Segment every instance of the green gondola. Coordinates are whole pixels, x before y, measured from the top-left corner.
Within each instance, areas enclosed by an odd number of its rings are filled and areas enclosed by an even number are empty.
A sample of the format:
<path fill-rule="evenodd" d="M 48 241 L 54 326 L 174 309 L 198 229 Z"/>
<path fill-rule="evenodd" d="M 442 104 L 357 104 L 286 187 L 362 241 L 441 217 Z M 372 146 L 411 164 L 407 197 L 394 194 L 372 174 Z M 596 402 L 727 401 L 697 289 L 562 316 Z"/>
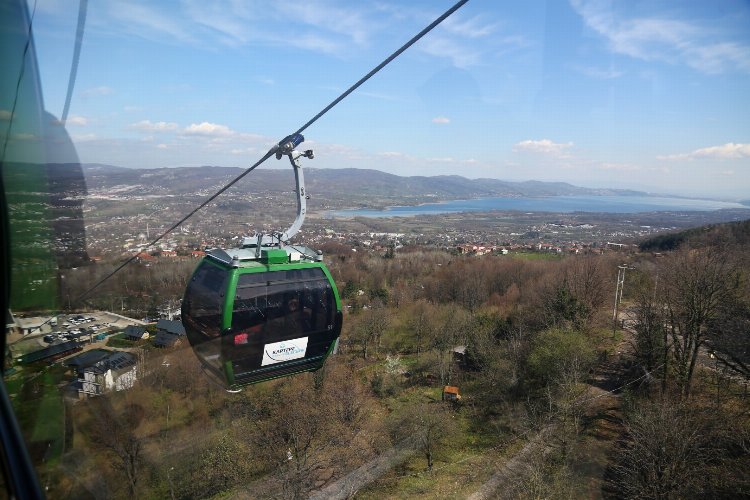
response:
<path fill-rule="evenodd" d="M 209 372 L 220 379 L 230 389 L 304 371 L 318 370 L 334 349 L 341 331 L 342 319 L 340 298 L 328 270 L 321 261 L 299 259 L 300 253 L 290 247 L 261 250 L 260 259 L 246 257 L 256 252 L 245 249 L 235 249 L 232 256 L 222 250 L 211 251 L 194 272 L 183 299 L 182 320 L 194 352 Z"/>
<path fill-rule="evenodd" d="M 318 370 L 336 348 L 342 325 L 341 302 L 331 274 L 323 263 L 321 254 L 308 248 L 286 243 L 298 230 L 304 220 L 306 201 L 299 157 L 313 158 L 312 150 L 300 153 L 293 148 L 305 139 L 298 134 L 282 142 L 277 158 L 287 154 L 294 168 L 297 187 L 297 218 L 285 233 L 245 238 L 241 247 L 227 250 L 210 250 L 194 272 L 185 292 L 182 305 L 182 321 L 194 352 L 209 373 L 218 378 L 227 389 L 234 390 L 246 385 L 305 371 Z"/>

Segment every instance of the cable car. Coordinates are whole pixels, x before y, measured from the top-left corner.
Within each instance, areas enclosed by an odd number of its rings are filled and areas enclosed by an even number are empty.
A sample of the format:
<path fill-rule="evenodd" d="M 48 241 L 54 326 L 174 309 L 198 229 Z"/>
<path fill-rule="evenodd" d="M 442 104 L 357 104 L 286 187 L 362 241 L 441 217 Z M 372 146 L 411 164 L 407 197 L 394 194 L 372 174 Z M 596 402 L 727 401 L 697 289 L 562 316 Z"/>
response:
<path fill-rule="evenodd" d="M 294 168 L 297 187 L 297 217 L 291 227 L 282 234 L 257 234 L 244 240 L 239 248 L 210 250 L 197 267 L 188 283 L 182 305 L 182 320 L 192 349 L 207 371 L 221 382 L 229 390 L 236 390 L 245 385 L 321 368 L 327 358 L 336 348 L 342 325 L 341 304 L 337 289 L 329 271 L 322 261 L 322 254 L 306 247 L 288 244 L 288 240 L 298 231 L 304 219 L 306 208 L 303 176 L 299 159 L 304 156 L 312 159 L 313 151 L 297 152 L 293 148 L 305 139 L 297 133 L 277 151 L 277 158 L 288 155 Z"/>

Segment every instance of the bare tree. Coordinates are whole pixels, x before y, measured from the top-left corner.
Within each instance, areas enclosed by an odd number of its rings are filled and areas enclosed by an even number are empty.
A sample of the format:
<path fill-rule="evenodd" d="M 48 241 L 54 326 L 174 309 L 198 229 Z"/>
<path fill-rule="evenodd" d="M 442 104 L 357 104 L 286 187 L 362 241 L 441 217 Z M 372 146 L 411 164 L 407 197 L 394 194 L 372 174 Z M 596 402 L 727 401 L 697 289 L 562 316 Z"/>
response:
<path fill-rule="evenodd" d="M 453 368 L 452 349 L 458 345 L 466 345 L 468 338 L 468 334 L 473 326 L 473 318 L 464 310 L 456 306 L 443 308 L 441 315 L 441 325 L 433 329 L 431 343 L 434 349 L 437 353 L 437 366 L 441 384 L 444 385 L 450 383 L 453 373 Z"/>
<path fill-rule="evenodd" d="M 433 319 L 435 311 L 433 306 L 424 300 L 418 300 L 415 304 L 408 322 L 409 327 L 414 336 L 414 342 L 416 350 L 416 355 L 418 360 L 423 349 L 423 345 L 426 339 L 431 337 L 434 328 Z"/>
<path fill-rule="evenodd" d="M 135 435 L 134 429 L 139 417 L 140 412 L 137 406 L 133 405 L 128 406 L 122 415 L 118 415 L 106 397 L 102 396 L 89 401 L 92 414 L 92 423 L 89 429 L 91 440 L 112 455 L 115 459 L 112 463 L 113 468 L 123 473 L 127 480 L 130 493 L 134 499 L 138 497 L 138 484 L 142 460 L 143 446 L 142 439 Z"/>
<path fill-rule="evenodd" d="M 697 414 L 683 403 L 671 401 L 660 401 L 653 403 L 645 403 L 633 412 L 626 422 L 627 438 L 626 446 L 620 451 L 614 470 L 618 489 L 624 498 L 664 499 L 701 496 L 699 492 L 706 465 L 715 454 L 711 444 L 712 437 Z"/>
<path fill-rule="evenodd" d="M 414 441 L 415 446 L 423 453 L 427 463 L 427 469 L 433 469 L 435 454 L 448 443 L 451 436 L 455 434 L 456 425 L 454 416 L 445 403 L 434 402 L 423 402 L 410 406 L 397 424 L 402 437 L 411 437 Z"/>
<path fill-rule="evenodd" d="M 586 256 L 574 258 L 570 261 L 565 271 L 566 277 L 573 295 L 577 297 L 588 309 L 594 315 L 607 301 L 610 294 L 607 261 L 597 256 Z"/>
<path fill-rule="evenodd" d="M 727 254 L 714 248 L 703 251 L 691 250 L 680 251 L 666 265 L 663 274 L 665 283 L 663 296 L 665 303 L 666 321 L 669 332 L 677 377 L 677 381 L 683 395 L 689 396 L 692 378 L 699 351 L 707 340 L 709 324 L 718 316 L 722 304 L 732 301 L 740 287 L 740 275 Z"/>
<path fill-rule="evenodd" d="M 377 353 L 380 344 L 380 340 L 383 333 L 390 325 L 390 321 L 387 310 L 383 307 L 373 307 L 361 313 L 359 320 L 354 330 L 355 342 L 360 344 L 363 359 L 367 359 L 371 347 L 374 347 Z"/>
<path fill-rule="evenodd" d="M 218 438 L 201 452 L 192 479 L 194 483 L 189 490 L 191 495 L 207 497 L 230 490 L 234 486 L 245 476 L 244 472 L 248 467 L 245 458 L 247 454 L 229 432 L 225 431 Z"/>
<path fill-rule="evenodd" d="M 709 332 L 709 346 L 719 362 L 732 371 L 742 376 L 746 379 L 750 379 L 750 302 L 750 293 L 746 291 L 733 299 L 721 304 L 718 317 L 711 321 L 708 328 Z"/>
<path fill-rule="evenodd" d="M 651 286 L 647 286 L 636 293 L 636 303 L 633 309 L 635 316 L 635 330 L 636 334 L 633 344 L 635 357 L 645 370 L 650 372 L 657 367 L 667 346 L 664 339 L 666 332 L 664 328 L 664 317 L 662 308 L 655 300 L 655 295 Z"/>
<path fill-rule="evenodd" d="M 258 402 L 251 420 L 257 426 L 257 431 L 251 436 L 258 454 L 265 458 L 266 463 L 279 477 L 285 498 L 304 499 L 312 487 L 315 473 L 324 467 L 326 463 L 322 452 L 330 443 L 326 430 L 329 423 L 325 411 L 326 406 L 318 392 L 313 390 L 309 380 L 304 377 L 296 377 L 281 384 L 276 391 L 264 400 Z"/>

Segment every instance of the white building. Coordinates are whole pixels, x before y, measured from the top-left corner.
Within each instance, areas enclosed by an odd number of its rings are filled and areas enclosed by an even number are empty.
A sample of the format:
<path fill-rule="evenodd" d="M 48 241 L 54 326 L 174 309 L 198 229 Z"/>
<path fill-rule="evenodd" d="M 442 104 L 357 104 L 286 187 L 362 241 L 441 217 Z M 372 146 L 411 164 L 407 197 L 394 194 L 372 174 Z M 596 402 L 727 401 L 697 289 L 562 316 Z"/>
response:
<path fill-rule="evenodd" d="M 128 352 L 116 352 L 102 360 L 78 372 L 78 380 L 81 385 L 79 391 L 79 397 L 100 395 L 106 392 L 126 390 L 132 388 L 137 378 L 136 371 L 136 357 Z"/>

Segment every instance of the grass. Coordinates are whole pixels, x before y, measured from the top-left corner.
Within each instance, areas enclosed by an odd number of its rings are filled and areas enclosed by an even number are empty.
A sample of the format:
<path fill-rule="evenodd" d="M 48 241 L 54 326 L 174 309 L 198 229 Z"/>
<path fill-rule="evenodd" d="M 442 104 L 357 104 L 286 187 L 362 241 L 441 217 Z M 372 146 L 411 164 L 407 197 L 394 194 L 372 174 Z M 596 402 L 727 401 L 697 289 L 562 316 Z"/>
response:
<path fill-rule="evenodd" d="M 52 366 L 25 378 L 12 381 L 18 394 L 13 400 L 14 408 L 21 428 L 30 450 L 33 461 L 37 464 L 55 464 L 62 454 L 64 448 L 65 422 L 65 410 L 61 392 L 58 386 L 65 380 L 65 369 L 60 366 Z"/>
<path fill-rule="evenodd" d="M 126 340 L 124 332 L 119 334 L 111 335 L 106 339 L 106 346 L 116 348 L 128 348 L 133 347 L 140 346 L 148 342 L 145 340 Z"/>
<path fill-rule="evenodd" d="M 427 471 L 425 454 L 417 452 L 408 460 L 365 488 L 359 491 L 357 496 L 364 499 L 399 498 L 464 498 L 478 489 L 495 471 L 496 462 L 504 456 L 512 456 L 523 443 L 512 442 L 506 446 L 498 446 L 497 437 L 491 438 L 471 431 L 471 419 L 467 412 L 456 413 L 458 432 L 452 436 L 451 441 L 435 454 L 433 469 Z"/>
<path fill-rule="evenodd" d="M 64 446 L 64 427 L 65 411 L 61 395 L 55 384 L 50 384 L 53 380 L 50 374 L 45 374 L 45 387 L 44 394 L 39 403 L 38 413 L 38 417 L 35 427 L 31 436 L 31 441 L 46 442 L 50 443 L 47 455 L 47 463 L 52 464 L 61 456 Z"/>
<path fill-rule="evenodd" d="M 22 376 L 17 376 L 12 378 L 6 379 L 4 381 L 9 397 L 13 398 L 15 396 L 19 394 L 24 382 Z"/>
<path fill-rule="evenodd" d="M 564 254 L 560 254 L 548 252 L 514 252 L 509 254 L 509 256 L 519 259 L 528 260 L 540 260 L 544 261 L 561 260 L 564 256 Z"/>
<path fill-rule="evenodd" d="M 500 455 L 516 446 L 512 440 L 506 445 L 495 429 L 476 425 L 473 408 L 459 406 L 451 412 L 456 421 L 448 440 L 434 453 L 434 463 L 432 471 L 427 470 L 427 462 L 423 453 L 418 451 L 403 463 L 395 467 L 383 476 L 358 492 L 357 496 L 365 499 L 386 498 L 462 498 L 472 493 L 494 473 L 494 464 Z M 402 389 L 395 395 L 382 400 L 391 414 L 397 414 L 420 402 L 432 401 L 435 405 L 441 404 L 441 388 L 418 385 Z"/>

